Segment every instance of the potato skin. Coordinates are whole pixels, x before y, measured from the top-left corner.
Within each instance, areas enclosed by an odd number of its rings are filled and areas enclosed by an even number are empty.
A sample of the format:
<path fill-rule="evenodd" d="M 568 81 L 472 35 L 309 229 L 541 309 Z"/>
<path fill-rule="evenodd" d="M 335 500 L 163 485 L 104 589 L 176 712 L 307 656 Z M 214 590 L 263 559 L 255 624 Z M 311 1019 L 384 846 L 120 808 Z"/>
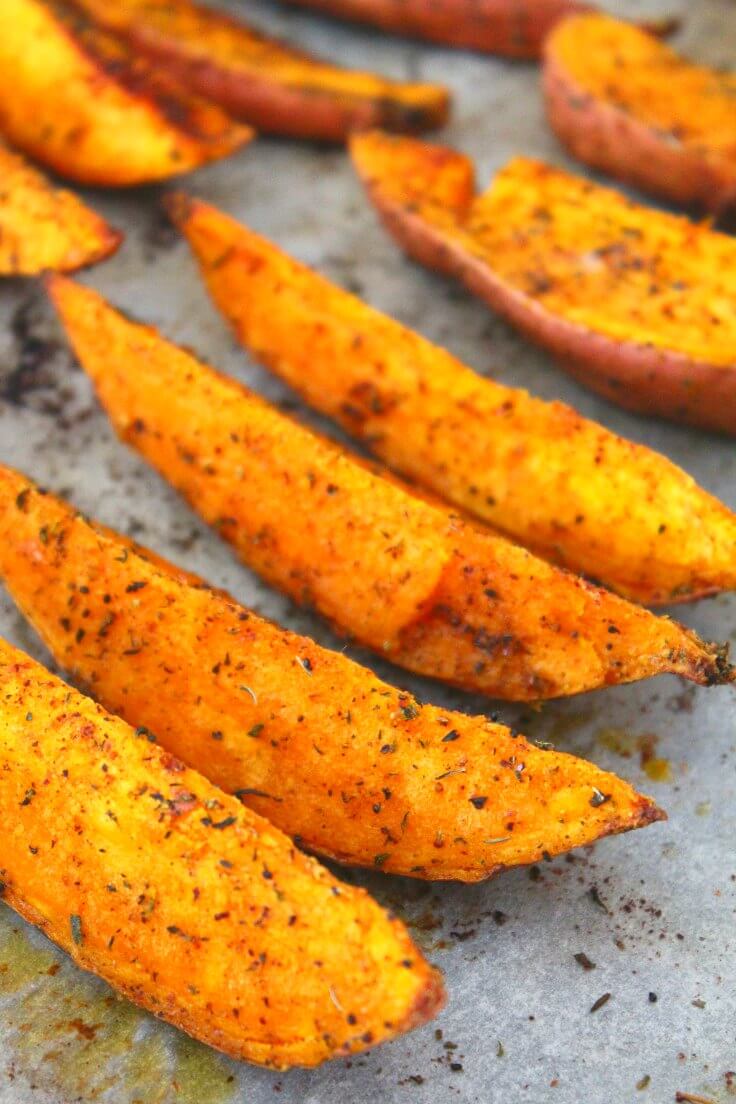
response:
<path fill-rule="evenodd" d="M 364 891 L 340 883 L 270 824 L 150 742 L 146 729 L 134 730 L 0 640 L 0 809 L 4 824 L 0 878 L 4 899 L 70 954 L 79 965 L 100 975 L 129 999 L 231 1056 L 270 1066 L 316 1065 L 328 1058 L 358 1051 L 426 1021 L 444 1002 L 441 978 L 424 960 L 399 922 L 389 919 Z"/>
<path fill-rule="evenodd" d="M 202 201 L 176 198 L 169 204 L 196 257 L 211 296 L 249 352 L 298 391 L 308 403 L 334 419 L 400 473 L 548 559 L 583 573 L 644 604 L 684 600 L 736 586 L 736 517 L 665 457 L 616 435 L 560 403 L 546 402 L 477 374 L 443 350 L 334 285 L 245 226 Z M 472 164 L 465 158 L 441 148 L 386 137 L 362 136 L 356 143 L 360 170 L 400 241 L 431 266 L 448 267 L 448 250 L 465 222 L 474 196 Z M 539 232 L 526 207 L 534 208 L 537 195 L 519 171 L 509 174 L 506 188 L 516 198 L 530 192 L 516 236 Z M 461 240 L 464 260 L 473 259 L 474 241 Z M 524 160 L 530 175 L 554 171 Z M 539 255 L 527 270 L 537 271 Z"/>
<path fill-rule="evenodd" d="M 692 358 L 674 351 L 660 350 L 630 342 L 614 340 L 542 313 L 532 316 L 525 298 L 500 287 L 496 290 L 499 311 L 535 342 L 550 350 L 563 368 L 583 384 L 617 405 L 632 412 L 731 435 L 736 434 L 736 370 Z M 494 294 L 490 289 L 491 280 L 484 270 L 467 274 L 467 287 L 490 302 Z M 680 601 L 718 592 L 716 587 L 674 596 Z"/>
<path fill-rule="evenodd" d="M 541 55 L 543 43 L 550 30 L 562 19 L 574 14 L 591 10 L 593 5 L 575 0 L 289 0 L 296 4 L 318 10 L 337 17 L 371 24 L 389 32 L 412 35 L 442 44 L 521 59 L 536 59 Z"/>
<path fill-rule="evenodd" d="M 75 0 L 76 4 L 101 25 L 125 38 L 133 49 L 144 53 L 192 90 L 220 105 L 230 114 L 264 132 L 341 143 L 351 130 L 379 126 L 392 130 L 413 132 L 440 126 L 447 120 L 450 96 L 443 86 L 394 81 L 366 72 L 351 71 L 318 60 L 260 34 L 241 21 L 186 0 L 172 0 L 152 6 L 149 0 L 119 0 L 114 5 L 105 0 Z"/>
<path fill-rule="evenodd" d="M 146 726 L 166 748 L 313 851 L 347 863 L 413 877 L 475 881 L 509 868 L 661 818 L 655 806 L 620 780 L 574 757 L 538 748 L 502 725 L 421 704 L 346 658 L 264 620 L 121 537 L 86 520 L 61 501 L 37 489 L 22 475 L 0 466 L 0 575 L 59 663 L 108 708 L 135 726 Z M 596 792 L 608 794 L 606 803 L 590 804 Z"/>
<path fill-rule="evenodd" d="M 533 60 L 541 57 L 546 38 L 558 23 L 567 18 L 596 10 L 596 5 L 579 0 L 288 0 L 288 2 L 320 11 L 335 17 L 371 24 L 389 32 L 412 35 L 442 44 L 524 60 Z M 677 28 L 679 20 L 666 18 L 641 24 L 653 34 L 665 36 Z"/>
<path fill-rule="evenodd" d="M 251 138 L 251 130 L 232 121 L 216 106 L 195 98 L 144 59 L 136 56 L 125 45 L 95 27 L 80 12 L 54 0 L 3 0 L 3 34 L 0 38 L 0 130 L 14 145 L 62 175 L 88 185 L 127 186 L 167 179 L 230 153 Z"/>
<path fill-rule="evenodd" d="M 585 15 L 571 20 L 551 34 L 544 49 L 543 89 L 548 121 L 563 145 L 582 162 L 676 204 L 699 207 L 717 213 L 736 203 L 736 126 L 730 121 L 730 136 L 723 133 L 720 124 L 711 134 L 699 124 L 714 100 L 721 100 L 721 114 L 733 116 L 734 79 L 693 66 L 644 32 L 604 15 Z M 653 106 L 650 97 L 653 74 L 666 88 L 666 104 Z M 592 57 L 599 71 L 593 84 L 587 80 Z M 643 82 L 642 92 L 636 93 L 636 81 Z"/>
<path fill-rule="evenodd" d="M 713 347 L 701 340 L 702 355 L 691 351 L 667 313 L 687 302 L 690 291 L 676 292 L 678 269 L 697 243 L 704 257 L 695 273 L 704 287 L 712 286 L 713 298 L 722 299 L 725 292 L 715 282 L 736 260 L 730 239 L 688 221 L 638 206 L 618 194 L 536 162 L 517 157 L 501 172 L 487 194 L 475 197 L 470 161 L 452 152 L 405 141 L 398 144 L 387 135 L 356 136 L 351 145 L 355 166 L 390 233 L 408 254 L 428 267 L 455 277 L 539 345 L 549 350 L 575 377 L 624 408 L 718 431 L 736 434 L 736 327 L 731 322 L 733 353 L 725 352 L 730 331 L 727 317 L 713 321 L 706 310 L 702 319 L 703 332 L 713 334 Z M 515 180 L 518 191 L 536 196 L 538 208 L 564 218 L 559 189 L 550 191 L 549 181 L 565 181 L 582 203 L 597 198 L 611 225 L 618 227 L 619 241 L 609 248 L 625 250 L 641 271 L 651 271 L 655 298 L 661 298 L 660 329 L 637 340 L 606 333 L 607 314 L 613 317 L 610 304 L 602 306 L 599 318 L 589 311 L 587 323 L 580 317 L 585 291 L 570 292 L 567 316 L 548 301 L 552 281 L 560 282 L 558 256 L 532 228 L 536 214 L 493 199 L 509 177 Z M 523 234 L 528 245 L 530 279 L 510 280 L 505 270 L 505 249 L 516 252 L 516 234 Z M 647 226 L 649 237 L 640 245 L 631 241 L 630 220 Z M 637 304 L 632 299 L 630 333 L 642 332 L 636 321 Z M 670 301 L 660 297 L 663 277 L 671 281 Z M 623 252 L 619 264 L 622 288 L 627 286 Z M 578 294 L 578 317 L 571 316 Z M 596 233 L 592 217 L 586 231 Z M 582 276 L 586 253 L 578 262 Z M 679 247 L 667 241 L 677 236 Z"/>
<path fill-rule="evenodd" d="M 489 532 L 474 529 L 457 516 L 380 477 L 332 443 L 299 426 L 259 398 L 166 341 L 155 330 L 127 321 L 93 292 L 63 277 L 51 276 L 46 282 L 74 347 L 119 435 L 159 470 L 236 551 L 249 566 L 296 601 L 314 607 L 344 635 L 350 636 L 412 670 L 497 697 L 524 700 L 552 697 L 669 672 L 703 683 L 728 681 L 733 676 L 722 649 L 705 644 L 682 626 L 651 614 L 554 567 Z"/>
<path fill-rule="evenodd" d="M 0 142 L 0 173 L 2 177 L 2 195 L 0 199 L 0 275 L 15 276 L 38 275 L 47 270 L 69 272 L 94 264 L 116 251 L 123 237 L 72 193 L 54 188 L 48 180 L 21 157 Z"/>

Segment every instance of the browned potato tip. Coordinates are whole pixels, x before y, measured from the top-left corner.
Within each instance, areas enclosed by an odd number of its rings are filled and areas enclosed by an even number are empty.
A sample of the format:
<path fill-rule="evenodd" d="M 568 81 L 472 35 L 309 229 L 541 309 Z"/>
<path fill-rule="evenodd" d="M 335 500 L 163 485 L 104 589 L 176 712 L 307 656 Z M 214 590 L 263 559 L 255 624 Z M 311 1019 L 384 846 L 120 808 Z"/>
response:
<path fill-rule="evenodd" d="M 331 442 L 300 426 L 268 403 L 164 339 L 153 329 L 127 320 L 96 293 L 64 277 L 48 277 L 48 287 L 73 346 L 117 432 L 163 474 L 256 572 L 295 600 L 322 613 L 339 631 L 411 670 L 493 696 L 524 700 L 558 696 L 664 673 L 678 673 L 699 683 L 725 682 L 733 674 L 721 648 L 703 643 L 694 633 L 547 564 L 492 533 L 472 527 L 456 515 L 376 473 Z"/>

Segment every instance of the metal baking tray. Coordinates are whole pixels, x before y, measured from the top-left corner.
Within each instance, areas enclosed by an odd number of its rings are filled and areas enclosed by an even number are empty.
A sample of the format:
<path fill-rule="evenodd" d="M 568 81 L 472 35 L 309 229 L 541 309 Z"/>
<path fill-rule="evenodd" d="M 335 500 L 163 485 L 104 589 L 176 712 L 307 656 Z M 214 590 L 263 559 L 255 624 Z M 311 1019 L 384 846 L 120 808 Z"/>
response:
<path fill-rule="evenodd" d="M 0 1104 L 206 1104 L 448 1102 L 488 1104 L 662 1104 L 684 1092 L 720 1104 L 736 1098 L 736 928 L 736 716 L 732 689 L 700 690 L 664 678 L 531 709 L 500 706 L 501 718 L 630 779 L 667 809 L 670 821 L 475 887 L 413 882 L 376 874 L 346 872 L 404 917 L 421 945 L 446 975 L 450 1002 L 438 1021 L 389 1046 L 309 1072 L 272 1073 L 227 1060 L 115 997 L 106 985 L 78 970 L 40 935 L 0 904 Z M 548 398 L 561 398 L 613 429 L 663 451 L 724 500 L 736 507 L 736 458 L 733 441 L 627 415 L 582 389 L 464 292 L 407 262 L 380 229 L 342 150 L 260 139 L 240 154 L 187 178 L 182 186 L 243 219 L 339 283 L 448 348 L 478 370 Z M 0 458 L 71 498 L 81 509 L 133 535 L 284 624 L 341 648 L 325 626 L 255 580 L 146 465 L 116 441 L 34 283 L 4 282 L 0 288 Z M 536 67 L 421 45 L 263 3 L 230 3 L 263 27 L 346 64 L 449 83 L 455 94 L 455 114 L 442 137 L 475 157 L 482 183 L 515 152 L 567 163 L 544 121 Z M 310 421 L 295 399 L 236 348 L 205 294 L 187 250 L 160 214 L 158 189 L 90 194 L 88 198 L 128 235 L 121 253 L 84 277 L 113 300 Z M 687 22 L 676 44 L 713 65 L 736 65 L 736 8 L 730 0 L 678 4 Z M 677 614 L 709 639 L 735 638 L 736 598 L 728 596 L 679 609 Z M 490 703 L 410 676 L 363 654 L 352 654 L 429 701 L 477 713 Z M 49 658 L 6 596 L 1 594 L 0 632 L 43 661 Z M 608 3 L 618 14 L 660 14 L 678 3 Z M 582 952 L 596 965 L 585 971 L 574 956 Z M 611 998 L 595 1013 L 590 1008 L 606 992 Z"/>

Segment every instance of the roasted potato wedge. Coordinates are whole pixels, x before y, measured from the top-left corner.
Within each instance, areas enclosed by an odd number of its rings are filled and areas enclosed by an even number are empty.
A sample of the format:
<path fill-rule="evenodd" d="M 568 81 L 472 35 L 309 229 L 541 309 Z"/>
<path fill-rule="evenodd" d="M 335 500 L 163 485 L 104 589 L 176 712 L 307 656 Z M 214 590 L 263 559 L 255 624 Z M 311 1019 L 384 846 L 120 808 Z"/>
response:
<path fill-rule="evenodd" d="M 373 25 L 389 32 L 410 35 L 447 45 L 522 59 L 534 59 L 540 57 L 545 39 L 553 27 L 564 18 L 593 10 L 595 5 L 575 0 L 290 0 L 290 2 L 335 16 Z M 647 24 L 652 33 L 667 34 L 676 24 L 673 19 Z"/>
<path fill-rule="evenodd" d="M 5 900 L 70 954 L 79 965 L 100 975 L 125 996 L 203 1041 L 235 1057 L 270 1066 L 312 1065 L 390 1038 L 430 1019 L 444 1002 L 441 978 L 420 955 L 401 923 L 388 917 L 363 890 L 342 884 L 269 823 L 152 743 L 146 728 L 133 729 L 0 640 L 0 811 L 3 821 L 0 882 Z"/>
<path fill-rule="evenodd" d="M 683 600 L 736 587 L 736 517 L 665 457 L 614 434 L 562 404 L 546 402 L 479 376 L 445 351 L 332 284 L 238 222 L 204 202 L 176 196 L 168 207 L 192 248 L 212 298 L 249 351 L 294 388 L 314 407 L 336 420 L 397 471 L 536 552 L 646 604 Z M 487 220 L 487 230 L 501 239 L 487 255 L 497 273 L 509 257 L 514 275 L 545 271 L 538 246 L 555 223 L 545 218 L 551 200 L 541 186 L 571 180 L 574 195 L 584 189 L 575 211 L 575 236 L 590 211 L 600 237 L 611 233 L 610 213 L 595 200 L 604 191 L 520 159 L 499 177 L 494 187 L 503 190 L 497 221 Z M 446 160 L 447 176 L 437 182 L 450 200 L 434 203 L 434 183 L 401 162 L 395 175 L 382 166 L 376 177 L 377 202 L 391 213 L 403 239 L 405 223 L 412 228 L 411 251 L 418 241 L 436 243 L 435 260 L 442 261 L 473 201 L 468 162 L 454 155 Z M 661 237 L 689 236 L 690 265 L 696 266 L 700 247 L 736 257 L 732 242 L 676 220 L 656 221 Z M 626 213 L 638 224 L 641 212 L 615 197 L 613 222 L 630 254 L 641 245 L 621 230 Z M 683 303 L 683 310 L 704 310 L 706 293 L 692 285 L 693 304 Z M 602 280 L 616 263 L 616 250 L 592 272 Z M 540 305 L 529 299 L 529 329 L 540 314 Z M 441 228 L 457 197 L 458 216 L 445 230 Z M 414 160 L 431 159 L 437 152 L 420 146 Z M 383 200 L 384 180 L 398 195 Z M 730 277 L 724 264 L 719 286 L 726 289 Z M 620 323 L 625 324 L 626 299 L 622 291 Z M 531 226 L 531 247 L 519 227 Z M 641 276 L 620 274 L 635 287 Z M 606 283 L 605 307 L 615 302 Z M 463 237 L 459 249 L 472 249 Z M 729 310 L 725 295 L 719 309 Z"/>
<path fill-rule="evenodd" d="M 89 185 L 124 186 L 161 180 L 187 171 L 234 151 L 252 136 L 252 130 L 232 121 L 218 106 L 191 96 L 180 84 L 111 35 L 95 27 L 85 15 L 58 0 L 3 0 L 3 25 L 0 40 L 0 131 L 10 142 L 62 175 Z"/>
<path fill-rule="evenodd" d="M 705 684 L 732 679 L 722 649 L 703 644 L 693 633 L 563 572 L 489 532 L 472 528 L 458 517 L 375 474 L 338 447 L 303 428 L 258 397 L 162 339 L 156 330 L 128 321 L 92 291 L 64 277 L 50 276 L 46 281 L 73 346 L 118 434 L 155 466 L 262 577 L 301 603 L 315 607 L 339 630 L 412 670 L 495 696 L 521 700 L 562 695 L 669 671 Z"/>
<path fill-rule="evenodd" d="M 502 725 L 420 704 L 342 655 L 322 648 L 263 619 L 108 530 L 94 525 L 60 500 L 39 491 L 22 475 L 0 466 L 0 575 L 59 663 L 110 710 L 155 733 L 162 745 L 311 849 L 341 861 L 414 877 L 477 881 L 508 867 L 525 863 L 661 818 L 655 806 L 620 780 L 572 756 L 538 748 Z"/>
<path fill-rule="evenodd" d="M 690 63 L 646 32 L 604 15 L 590 14 L 565 21 L 550 36 L 545 49 L 543 85 L 549 122 L 562 143 L 582 162 L 675 203 L 699 206 L 716 213 L 736 202 L 736 76 Z"/>
<path fill-rule="evenodd" d="M 0 276 L 35 276 L 46 270 L 73 271 L 100 261 L 115 251 L 122 241 L 122 235 L 111 227 L 72 193 L 54 188 L 44 176 L 29 165 L 23 158 L 0 143 Z"/>
<path fill-rule="evenodd" d="M 400 82 L 322 62 L 265 36 L 232 17 L 188 0 L 100 0 L 73 0 L 101 25 L 124 37 L 133 49 L 144 53 L 192 90 L 222 106 L 229 114 L 256 127 L 259 131 L 310 139 L 342 142 L 350 131 L 371 126 L 411 132 L 437 127 L 447 121 L 449 93 L 440 85 Z"/>
<path fill-rule="evenodd" d="M 373 133 L 357 137 L 352 145 L 354 164 L 390 232 L 404 249 L 427 266 L 454 276 L 533 340 L 548 349 L 574 376 L 626 409 L 736 434 L 736 242 L 706 226 L 637 204 L 617 192 L 533 160 L 517 157 L 498 174 L 488 191 L 475 195 L 472 164 L 460 154 L 410 141 L 394 142 L 391 136 Z M 727 563 L 731 579 L 733 536 L 732 530 Z"/>

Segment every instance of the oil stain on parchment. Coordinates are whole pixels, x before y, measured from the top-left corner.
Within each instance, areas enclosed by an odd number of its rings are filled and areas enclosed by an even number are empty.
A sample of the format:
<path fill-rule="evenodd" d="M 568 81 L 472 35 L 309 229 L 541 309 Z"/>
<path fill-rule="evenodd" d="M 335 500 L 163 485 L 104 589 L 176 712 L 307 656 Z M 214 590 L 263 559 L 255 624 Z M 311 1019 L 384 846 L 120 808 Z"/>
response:
<path fill-rule="evenodd" d="M 641 768 L 651 781 L 661 783 L 673 781 L 673 771 L 669 760 L 656 754 L 659 739 L 654 733 L 633 734 L 624 729 L 612 728 L 602 728 L 597 731 L 596 738 L 598 743 L 623 758 L 631 758 L 638 755 Z"/>
<path fill-rule="evenodd" d="M 0 905 L 0 1063 L 0 1075 L 21 1078 L 65 1102 L 123 1100 L 132 1104 L 235 1104 L 236 1090 L 232 1064 L 213 1051 L 157 1021 L 128 1002 L 115 996 L 105 983 L 77 969 L 69 959 L 17 919 L 10 910 Z"/>

